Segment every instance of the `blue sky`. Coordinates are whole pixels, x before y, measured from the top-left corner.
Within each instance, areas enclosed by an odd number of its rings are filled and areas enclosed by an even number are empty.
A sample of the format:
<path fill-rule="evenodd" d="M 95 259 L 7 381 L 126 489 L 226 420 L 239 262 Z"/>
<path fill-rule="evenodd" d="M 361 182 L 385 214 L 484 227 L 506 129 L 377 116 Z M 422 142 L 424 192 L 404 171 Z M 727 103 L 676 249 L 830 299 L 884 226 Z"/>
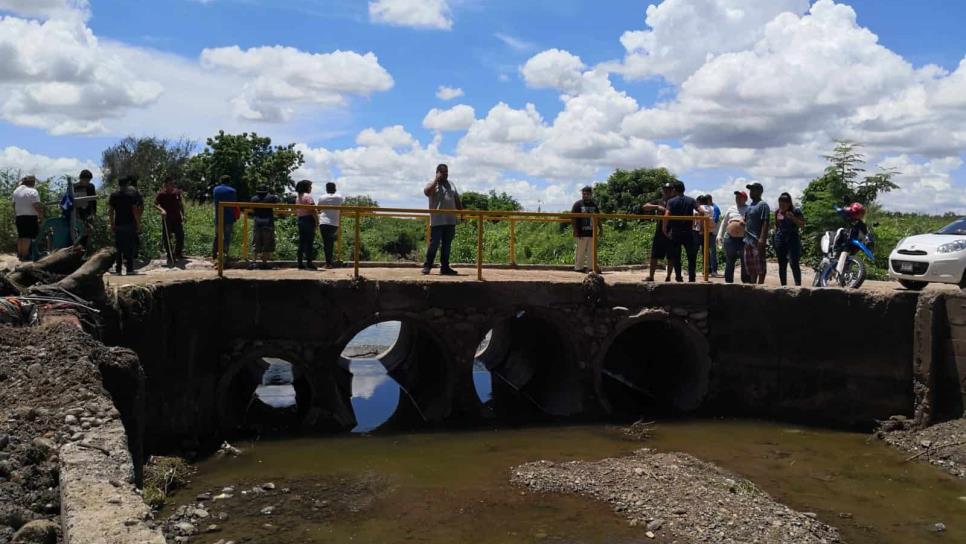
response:
<path fill-rule="evenodd" d="M 101 150 L 126 135 L 186 136 L 199 142 L 219 129 L 257 131 L 283 143 L 298 143 L 309 160 L 300 175 L 339 181 L 349 193 L 369 193 L 385 203 L 418 205 L 418 185 L 439 161 L 452 162 L 453 176 L 469 188 L 507 190 L 531 207 L 538 201 L 564 207 L 578 186 L 603 178 L 615 168 L 668 166 L 695 188 L 724 195 L 753 178 L 779 190 L 800 191 L 822 168 L 820 156 L 835 138 L 848 137 L 864 143 L 871 164 L 898 168 L 903 190 L 884 199 L 892 209 L 966 212 L 962 122 L 966 119 L 966 70 L 957 71 L 966 51 L 966 35 L 957 27 L 966 17 L 966 3 L 940 0 L 857 0 L 837 4 L 829 0 L 665 0 L 649 10 L 647 2 L 627 0 L 372 0 L 209 0 L 129 1 L 115 0 L 0 0 L 0 45 L 16 42 L 24 69 L 0 76 L 0 166 L 53 175 L 97 164 Z M 425 120 L 430 109 L 448 110 L 457 106 L 473 109 L 449 112 L 444 128 Z M 460 89 L 463 95 L 446 101 L 435 96 L 440 85 Z"/>

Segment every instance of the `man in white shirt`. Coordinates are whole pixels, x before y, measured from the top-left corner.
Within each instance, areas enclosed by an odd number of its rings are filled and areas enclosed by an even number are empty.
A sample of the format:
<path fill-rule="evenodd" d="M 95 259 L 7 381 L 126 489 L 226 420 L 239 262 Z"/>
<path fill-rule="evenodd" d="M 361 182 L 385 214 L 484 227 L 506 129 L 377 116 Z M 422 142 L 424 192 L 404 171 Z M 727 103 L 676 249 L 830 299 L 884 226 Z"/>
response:
<path fill-rule="evenodd" d="M 320 231 L 323 242 L 324 253 L 326 262 L 324 267 L 327 269 L 333 268 L 335 265 L 333 258 L 333 248 L 338 235 L 340 224 L 340 210 L 320 210 L 319 217 Z M 342 206 L 344 203 L 344 198 L 337 192 L 336 184 L 329 181 L 326 185 L 326 194 L 318 199 L 317 205 L 322 206 Z"/>
<path fill-rule="evenodd" d="M 30 248 L 32 240 L 38 237 L 40 230 L 40 225 L 43 219 L 43 209 L 38 191 L 35 187 L 37 181 L 34 176 L 28 176 L 22 179 L 21 183 L 13 192 L 13 201 L 18 238 L 17 243 L 17 253 L 20 260 L 25 261 L 30 258 Z"/>

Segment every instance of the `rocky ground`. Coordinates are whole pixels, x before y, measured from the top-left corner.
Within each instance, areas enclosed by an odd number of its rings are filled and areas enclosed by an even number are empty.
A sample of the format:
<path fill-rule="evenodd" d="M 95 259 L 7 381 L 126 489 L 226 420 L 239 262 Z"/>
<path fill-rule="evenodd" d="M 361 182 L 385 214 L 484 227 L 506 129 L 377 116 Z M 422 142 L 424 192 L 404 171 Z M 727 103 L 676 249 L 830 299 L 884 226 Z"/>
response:
<path fill-rule="evenodd" d="M 839 542 L 838 530 L 817 520 L 814 514 L 797 512 L 777 502 L 749 481 L 684 453 L 660 453 L 644 448 L 627 457 L 605 459 L 593 462 L 577 461 L 562 463 L 539 461 L 515 467 L 511 472 L 511 481 L 536 492 L 574 493 L 607 502 L 633 525 L 640 527 L 646 538 L 679 543 L 766 543 L 811 544 Z"/>
<path fill-rule="evenodd" d="M 108 356 L 109 350 L 78 329 L 66 324 L 33 328 L 0 327 L 0 544 L 10 542 L 19 529 L 21 541 L 30 533 L 37 542 L 59 541 L 59 522 L 58 447 L 69 442 L 83 443 L 86 432 L 120 416 L 106 398 L 98 368 L 98 359 Z"/>
<path fill-rule="evenodd" d="M 898 449 L 908 453 L 908 461 L 928 462 L 959 478 L 966 478 L 966 418 L 949 421 L 918 430 L 913 429 L 910 421 L 900 417 L 895 417 L 881 424 L 876 436 Z"/>
<path fill-rule="evenodd" d="M 302 523 L 318 523 L 366 511 L 387 489 L 386 481 L 374 473 L 358 477 L 324 478 L 309 480 L 244 483 L 198 493 L 193 501 L 178 507 L 164 520 L 162 528 L 169 543 L 226 544 L 240 544 L 244 542 L 296 542 L 291 535 L 293 526 Z"/>

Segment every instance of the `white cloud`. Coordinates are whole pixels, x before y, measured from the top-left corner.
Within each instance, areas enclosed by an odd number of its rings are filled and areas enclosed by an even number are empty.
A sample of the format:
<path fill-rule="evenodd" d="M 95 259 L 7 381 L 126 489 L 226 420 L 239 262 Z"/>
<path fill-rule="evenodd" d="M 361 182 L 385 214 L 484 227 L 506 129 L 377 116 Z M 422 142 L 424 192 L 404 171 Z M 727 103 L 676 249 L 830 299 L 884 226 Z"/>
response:
<path fill-rule="evenodd" d="M 494 34 L 496 38 L 515 51 L 523 53 L 532 51 L 536 49 L 536 45 L 532 42 L 507 34 L 498 32 Z"/>
<path fill-rule="evenodd" d="M 89 0 L 0 0 L 0 12 L 7 12 L 26 17 L 47 19 L 52 18 L 66 18 L 86 20 L 90 14 Z"/>
<path fill-rule="evenodd" d="M 448 101 L 460 97 L 464 96 L 464 91 L 460 88 L 455 88 L 441 85 L 437 89 L 436 93 L 436 97 L 441 100 Z"/>
<path fill-rule="evenodd" d="M 447 0 L 374 0 L 369 2 L 368 7 L 370 21 L 377 23 L 417 28 L 450 30 L 453 23 L 450 9 Z"/>
<path fill-rule="evenodd" d="M 201 63 L 203 67 L 220 69 L 252 79 L 233 101 L 237 114 L 246 120 L 275 122 L 290 119 L 296 105 L 340 106 L 344 104 L 347 95 L 365 95 L 390 89 L 394 83 L 388 72 L 381 66 L 373 53 L 360 54 L 352 51 L 337 51 L 330 53 L 311 53 L 288 47 L 277 46 L 252 48 L 245 50 L 234 46 L 202 50 Z"/>
<path fill-rule="evenodd" d="M 607 65 L 632 80 L 660 75 L 672 83 L 680 83 L 716 55 L 749 49 L 763 37 L 765 25 L 781 13 L 788 12 L 802 15 L 808 8 L 809 0 L 665 0 L 659 4 L 647 6 L 645 23 L 651 30 L 626 31 L 619 39 L 627 52 L 623 63 Z"/>
<path fill-rule="evenodd" d="M 443 110 L 435 108 L 429 111 L 423 120 L 423 126 L 428 129 L 439 131 L 455 131 L 466 130 L 472 125 L 475 120 L 475 112 L 473 108 L 467 105 L 459 104 L 447 110 Z"/>
<path fill-rule="evenodd" d="M 918 160 L 905 154 L 887 157 L 880 161 L 877 166 L 900 172 L 894 179 L 900 189 L 881 195 L 880 202 L 889 210 L 912 212 L 925 212 L 939 214 L 950 211 L 960 214 L 966 214 L 966 192 L 961 188 L 957 189 L 952 178 L 952 173 L 963 166 L 963 160 L 956 156 L 945 157 L 924 161 Z"/>
<path fill-rule="evenodd" d="M 550 49 L 537 54 L 530 59 L 519 69 L 528 87 L 536 88 L 550 88 L 569 92 L 573 92 L 578 90 L 583 81 L 582 71 L 586 68 L 581 59 L 567 51 L 556 49 Z"/>
<path fill-rule="evenodd" d="M 0 169 L 18 171 L 25 175 L 34 175 L 40 179 L 44 179 L 66 175 L 77 177 L 80 171 L 84 169 L 91 170 L 95 177 L 99 177 L 99 167 L 91 161 L 73 158 L 53 157 L 33 153 L 18 147 L 11 146 L 0 149 Z"/>

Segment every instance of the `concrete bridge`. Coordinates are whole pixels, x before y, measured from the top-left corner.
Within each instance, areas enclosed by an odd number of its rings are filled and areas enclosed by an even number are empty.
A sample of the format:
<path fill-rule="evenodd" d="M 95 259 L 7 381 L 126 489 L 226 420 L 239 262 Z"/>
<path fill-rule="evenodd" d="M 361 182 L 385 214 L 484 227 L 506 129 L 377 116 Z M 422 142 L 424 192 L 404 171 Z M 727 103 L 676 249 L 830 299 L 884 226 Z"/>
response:
<path fill-rule="evenodd" d="M 398 342 L 379 358 L 405 392 L 390 423 L 403 428 L 474 424 L 490 418 L 572 420 L 649 415 L 729 415 L 791 420 L 869 429 L 876 420 L 899 414 L 930 420 L 962 414 L 961 378 L 966 374 L 966 296 L 955 292 L 928 294 L 769 288 L 714 284 L 607 284 L 598 276 L 589 276 L 581 282 L 525 281 L 447 282 L 297 278 L 262 279 L 241 274 L 221 279 L 182 279 L 118 287 L 118 314 L 110 317 L 106 342 L 135 349 L 147 376 L 146 448 L 150 451 L 203 446 L 233 433 L 258 381 L 262 357 L 279 357 L 293 363 L 301 427 L 314 431 L 338 431 L 352 428 L 351 375 L 341 351 L 356 334 L 374 323 L 395 320 L 403 322 Z M 478 358 L 494 375 L 492 410 L 482 406 L 473 389 L 472 370 Z M 478 348 L 489 331 L 492 338 L 484 350 Z"/>

